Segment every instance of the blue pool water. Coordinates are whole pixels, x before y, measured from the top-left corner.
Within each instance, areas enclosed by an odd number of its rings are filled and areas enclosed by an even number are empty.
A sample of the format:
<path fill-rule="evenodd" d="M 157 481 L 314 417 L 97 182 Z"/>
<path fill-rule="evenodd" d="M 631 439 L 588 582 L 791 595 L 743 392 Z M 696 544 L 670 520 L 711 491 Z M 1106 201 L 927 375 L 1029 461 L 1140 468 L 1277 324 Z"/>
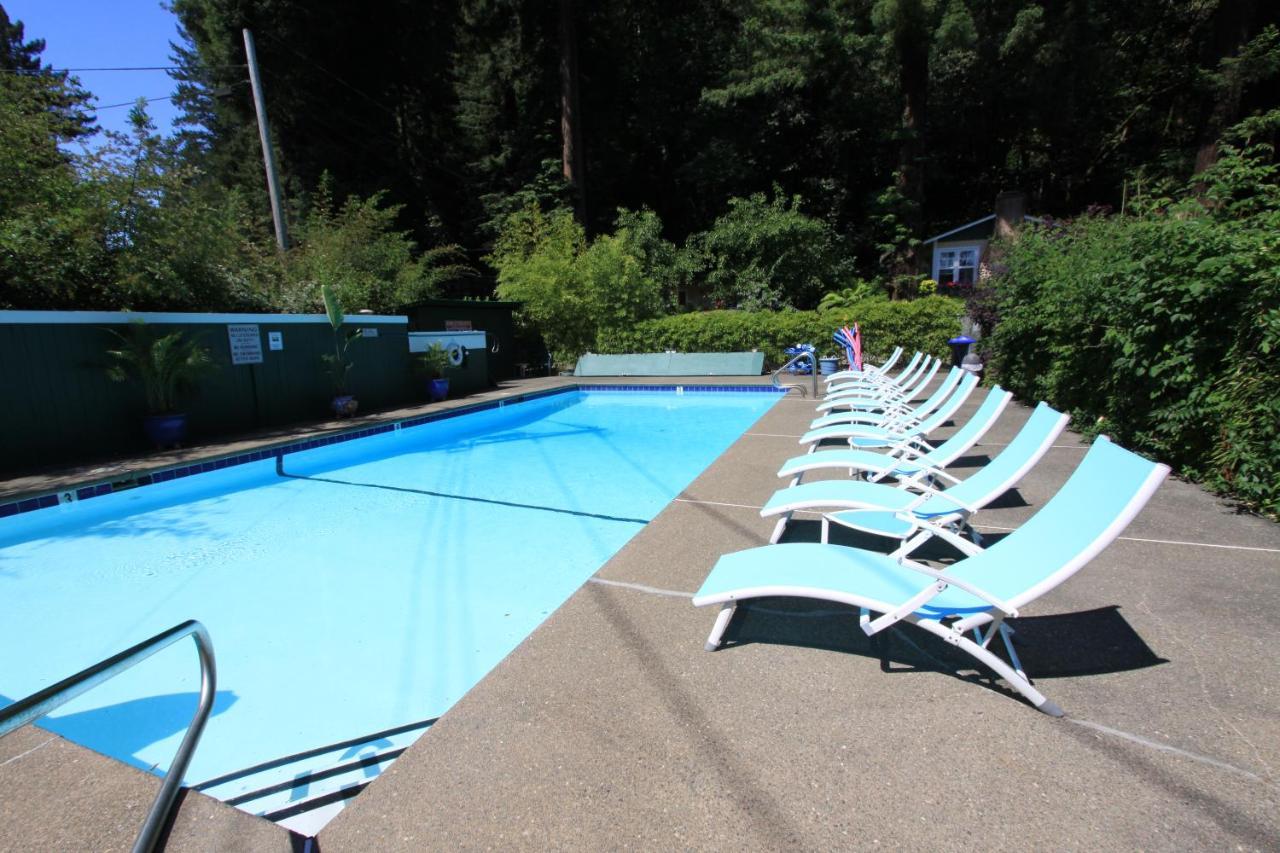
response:
<path fill-rule="evenodd" d="M 570 392 L 283 457 L 284 476 L 267 460 L 3 519 L 0 533 L 0 707 L 190 617 L 203 621 L 213 637 L 219 669 L 217 705 L 185 779 L 191 785 L 270 759 L 437 716 L 447 710 L 778 399 L 765 393 L 652 393 Z M 166 768 L 194 708 L 199 673 L 193 645 L 184 641 L 64 707 L 41 723 L 49 729 L 142 768 Z M 421 731 L 378 741 L 401 746 Z"/>

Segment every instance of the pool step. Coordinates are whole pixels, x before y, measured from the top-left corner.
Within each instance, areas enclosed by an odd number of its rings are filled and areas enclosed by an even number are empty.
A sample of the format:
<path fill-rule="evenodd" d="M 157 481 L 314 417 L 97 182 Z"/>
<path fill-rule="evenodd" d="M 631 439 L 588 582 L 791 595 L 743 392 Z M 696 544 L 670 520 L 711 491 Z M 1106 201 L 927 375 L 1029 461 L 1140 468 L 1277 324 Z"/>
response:
<path fill-rule="evenodd" d="M 209 780 L 193 788 L 248 812 L 282 824 L 293 830 L 311 835 L 375 778 L 437 719 L 432 718 L 278 758 Z"/>

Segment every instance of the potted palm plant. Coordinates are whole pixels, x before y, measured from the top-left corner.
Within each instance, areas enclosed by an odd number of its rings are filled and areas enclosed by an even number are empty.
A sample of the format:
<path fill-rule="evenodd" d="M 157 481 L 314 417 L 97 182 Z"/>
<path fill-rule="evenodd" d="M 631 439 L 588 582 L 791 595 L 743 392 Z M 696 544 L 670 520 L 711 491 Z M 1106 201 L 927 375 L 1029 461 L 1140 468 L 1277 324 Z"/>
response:
<path fill-rule="evenodd" d="M 107 369 L 110 380 L 122 382 L 135 377 L 142 382 L 146 396 L 148 413 L 143 420 L 144 433 L 157 448 L 180 446 L 185 439 L 187 430 L 187 414 L 178 410 L 182 395 L 194 388 L 197 379 L 212 368 L 213 363 L 209 351 L 195 338 L 191 338 L 178 331 L 158 336 L 148 331 L 142 321 L 137 321 L 126 335 L 111 329 L 105 330 L 119 340 L 119 348 L 106 351 L 110 363 Z"/>
<path fill-rule="evenodd" d="M 342 329 L 344 322 L 344 312 L 337 296 L 328 285 L 321 285 L 321 293 L 327 316 L 334 333 L 334 353 L 320 356 L 327 367 L 333 387 L 334 396 L 331 401 L 331 408 L 338 417 L 349 417 L 354 415 L 358 407 L 358 402 L 348 389 L 348 378 L 350 369 L 353 365 L 348 358 L 348 349 L 353 340 L 361 336 L 361 330 L 357 328 L 344 333 Z"/>
<path fill-rule="evenodd" d="M 439 402 L 447 398 L 449 387 L 449 380 L 445 375 L 445 370 L 450 364 L 449 353 L 440 343 L 433 343 L 430 348 L 420 354 L 417 358 L 418 367 L 428 380 L 428 394 L 430 402 Z"/>

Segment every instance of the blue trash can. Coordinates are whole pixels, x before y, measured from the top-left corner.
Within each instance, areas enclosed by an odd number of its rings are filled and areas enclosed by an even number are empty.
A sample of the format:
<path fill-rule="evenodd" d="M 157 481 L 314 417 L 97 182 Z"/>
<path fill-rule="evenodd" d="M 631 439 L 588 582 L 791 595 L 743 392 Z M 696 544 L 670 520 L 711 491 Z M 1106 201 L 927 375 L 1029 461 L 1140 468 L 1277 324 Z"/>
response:
<path fill-rule="evenodd" d="M 971 344 L 977 340 L 967 335 L 962 335 L 948 340 L 952 355 L 952 367 L 959 367 L 968 353 Z"/>
<path fill-rule="evenodd" d="M 829 375 L 837 373 L 838 359 L 834 357 L 824 357 L 819 360 L 821 375 Z"/>

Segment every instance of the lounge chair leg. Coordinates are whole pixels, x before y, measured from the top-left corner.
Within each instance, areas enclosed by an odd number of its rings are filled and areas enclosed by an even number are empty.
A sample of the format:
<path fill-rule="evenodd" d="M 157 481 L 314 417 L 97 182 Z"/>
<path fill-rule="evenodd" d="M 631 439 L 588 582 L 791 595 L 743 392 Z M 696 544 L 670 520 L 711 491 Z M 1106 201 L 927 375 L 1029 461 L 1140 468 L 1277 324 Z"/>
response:
<path fill-rule="evenodd" d="M 929 540 L 934 534 L 927 529 L 922 529 L 914 535 L 904 539 L 901 545 L 887 556 L 896 560 L 906 557 Z"/>
<path fill-rule="evenodd" d="M 792 512 L 785 512 L 779 519 L 770 537 L 769 544 L 777 544 L 781 537 L 791 517 Z"/>
<path fill-rule="evenodd" d="M 824 514 L 821 521 L 821 529 L 820 540 L 821 544 L 829 544 L 830 519 Z"/>
<path fill-rule="evenodd" d="M 931 620 L 923 619 L 912 619 L 914 623 L 965 651 L 992 670 L 1010 686 L 1031 702 L 1032 705 L 1042 712 L 1055 717 L 1064 716 L 1061 708 L 1035 689 L 1026 678 L 1005 661 L 967 636 Z"/>
<path fill-rule="evenodd" d="M 705 645 L 706 651 L 714 651 L 718 649 L 721 643 L 723 635 L 727 628 L 736 610 L 736 603 L 725 602 L 718 614 L 712 630 Z"/>
<path fill-rule="evenodd" d="M 1015 670 L 1018 674 L 1029 682 L 1031 681 L 1026 675 L 1019 658 L 1014 648 L 1011 637 L 1013 632 L 1007 625 L 1001 622 L 999 629 L 1000 635 L 1012 664 Z"/>

